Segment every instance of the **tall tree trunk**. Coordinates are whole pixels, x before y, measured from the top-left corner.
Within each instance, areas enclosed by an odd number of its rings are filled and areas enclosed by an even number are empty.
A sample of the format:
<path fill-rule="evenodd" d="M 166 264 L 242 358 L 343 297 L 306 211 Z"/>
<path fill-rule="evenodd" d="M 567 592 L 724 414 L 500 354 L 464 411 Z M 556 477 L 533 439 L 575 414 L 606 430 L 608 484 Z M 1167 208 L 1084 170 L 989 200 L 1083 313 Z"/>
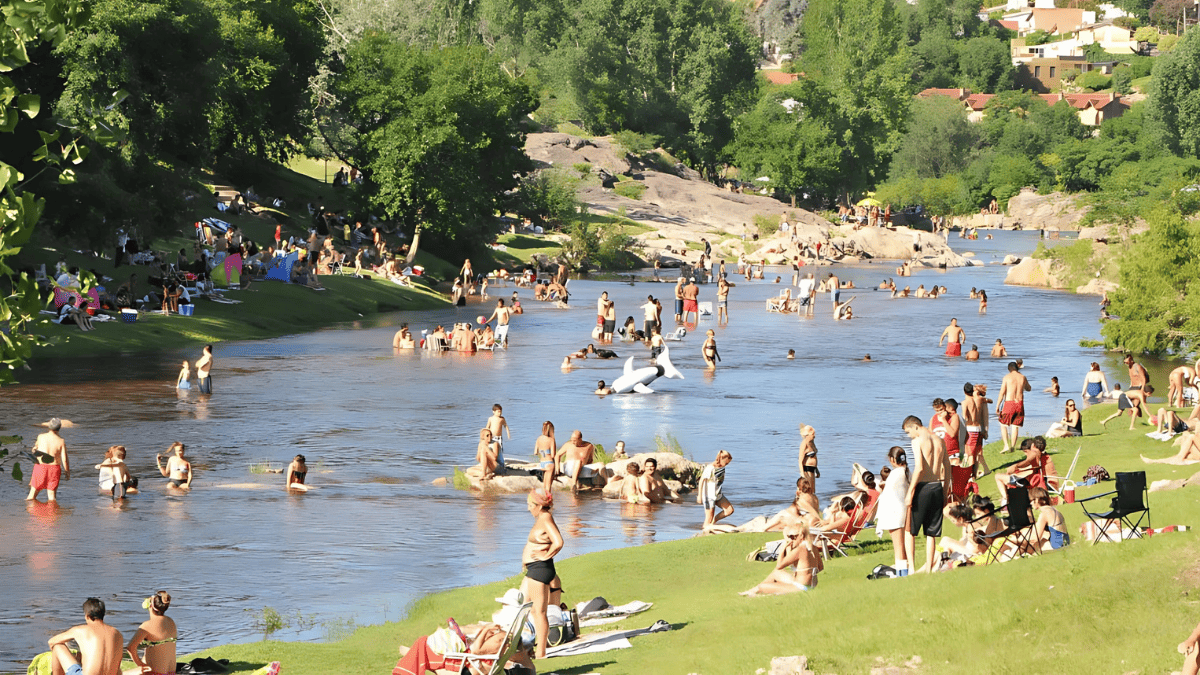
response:
<path fill-rule="evenodd" d="M 420 237 L 423 226 L 422 222 L 418 222 L 415 228 L 411 245 L 404 264 L 407 267 L 412 265 L 417 254 L 419 246 Z"/>

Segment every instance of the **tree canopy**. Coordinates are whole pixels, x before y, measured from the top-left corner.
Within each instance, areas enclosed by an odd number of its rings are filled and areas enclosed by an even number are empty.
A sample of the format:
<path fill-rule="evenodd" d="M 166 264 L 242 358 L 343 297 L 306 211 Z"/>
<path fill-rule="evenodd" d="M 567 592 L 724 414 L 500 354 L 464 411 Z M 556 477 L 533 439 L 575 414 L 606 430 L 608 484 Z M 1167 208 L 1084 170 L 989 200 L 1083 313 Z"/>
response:
<path fill-rule="evenodd" d="M 341 102 L 337 111 L 355 132 L 354 143 L 346 149 L 351 161 L 370 175 L 366 188 L 370 205 L 390 218 L 396 218 L 411 227 L 424 224 L 424 235 L 439 246 L 468 250 L 493 239 L 496 216 L 504 204 L 505 193 L 517 188 L 521 177 L 533 168 L 523 151 L 524 135 L 518 123 L 536 107 L 533 92 L 524 80 L 507 76 L 499 67 L 499 60 L 482 47 L 450 47 L 432 52 L 408 45 L 390 36 L 372 33 L 355 43 L 346 53 L 345 72 L 334 81 L 334 89 Z"/>
<path fill-rule="evenodd" d="M 1152 87 L 1154 93 L 1149 102 L 1149 114 L 1152 122 L 1156 124 L 1167 146 L 1175 153 L 1190 157 L 1200 157 L 1200 31 L 1193 29 L 1186 32 L 1170 53 L 1159 57 L 1153 68 Z"/>

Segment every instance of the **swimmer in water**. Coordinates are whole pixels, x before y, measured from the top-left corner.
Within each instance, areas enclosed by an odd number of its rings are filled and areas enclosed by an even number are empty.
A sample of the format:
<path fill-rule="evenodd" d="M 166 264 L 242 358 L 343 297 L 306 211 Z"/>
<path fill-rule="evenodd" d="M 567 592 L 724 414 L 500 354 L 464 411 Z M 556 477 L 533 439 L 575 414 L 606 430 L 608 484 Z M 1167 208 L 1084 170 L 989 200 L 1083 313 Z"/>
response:
<path fill-rule="evenodd" d="M 571 360 L 571 356 L 566 356 L 560 367 L 563 370 L 569 371 L 572 367 Z"/>
<path fill-rule="evenodd" d="M 292 489 L 305 492 L 311 488 L 305 484 L 306 477 L 308 469 L 304 455 L 297 454 L 286 470 L 285 484 L 288 489 Z"/>
<path fill-rule="evenodd" d="M 1044 390 L 1044 392 L 1048 393 L 1057 398 L 1060 394 L 1060 389 L 1059 382 L 1057 377 L 1051 377 L 1051 385 Z"/>
<path fill-rule="evenodd" d="M 867 362 L 869 362 L 873 360 L 870 354 L 868 353 L 863 357 L 862 361 Z"/>
<path fill-rule="evenodd" d="M 971 348 L 964 356 L 965 359 L 969 361 L 977 361 L 981 357 L 976 344 L 972 344 Z"/>
<path fill-rule="evenodd" d="M 795 358 L 795 350 L 793 349 L 789 349 L 787 353 L 787 357 L 785 357 L 789 360 L 794 360 Z"/>
<path fill-rule="evenodd" d="M 1007 357 L 1008 355 L 1007 351 L 1001 340 L 998 337 L 991 351 L 991 358 L 1000 358 Z"/>
<path fill-rule="evenodd" d="M 393 340 L 393 349 L 411 349 L 415 347 L 415 341 L 408 327 L 408 323 L 402 323 L 401 327 L 395 334 Z"/>
<path fill-rule="evenodd" d="M 599 380 L 594 394 L 603 396 L 615 393 L 612 388 L 607 386 L 604 380 Z"/>

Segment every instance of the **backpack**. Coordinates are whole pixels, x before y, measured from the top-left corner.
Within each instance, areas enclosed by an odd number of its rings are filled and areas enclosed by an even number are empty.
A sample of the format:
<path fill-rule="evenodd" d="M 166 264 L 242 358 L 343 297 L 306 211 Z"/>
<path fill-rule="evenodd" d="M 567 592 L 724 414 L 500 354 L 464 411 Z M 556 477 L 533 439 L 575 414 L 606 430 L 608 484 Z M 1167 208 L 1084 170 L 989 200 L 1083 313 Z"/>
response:
<path fill-rule="evenodd" d="M 867 575 L 867 579 L 879 579 L 894 578 L 898 577 L 897 570 L 890 566 L 880 564 L 875 567 L 871 573 Z"/>
<path fill-rule="evenodd" d="M 1090 479 L 1095 479 L 1095 482 L 1110 480 L 1109 474 L 1104 467 L 1097 465 L 1091 465 L 1088 469 L 1085 475 L 1085 480 Z"/>

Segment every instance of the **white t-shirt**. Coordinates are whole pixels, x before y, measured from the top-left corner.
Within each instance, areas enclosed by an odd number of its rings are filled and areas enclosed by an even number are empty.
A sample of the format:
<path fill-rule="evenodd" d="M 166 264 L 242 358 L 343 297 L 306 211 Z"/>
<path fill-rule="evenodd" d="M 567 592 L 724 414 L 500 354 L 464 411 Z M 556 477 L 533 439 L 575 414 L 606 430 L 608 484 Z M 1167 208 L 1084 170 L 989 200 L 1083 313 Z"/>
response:
<path fill-rule="evenodd" d="M 815 279 L 805 277 L 799 281 L 798 288 L 799 288 L 798 297 L 805 298 L 809 297 L 814 289 L 815 285 Z"/>

